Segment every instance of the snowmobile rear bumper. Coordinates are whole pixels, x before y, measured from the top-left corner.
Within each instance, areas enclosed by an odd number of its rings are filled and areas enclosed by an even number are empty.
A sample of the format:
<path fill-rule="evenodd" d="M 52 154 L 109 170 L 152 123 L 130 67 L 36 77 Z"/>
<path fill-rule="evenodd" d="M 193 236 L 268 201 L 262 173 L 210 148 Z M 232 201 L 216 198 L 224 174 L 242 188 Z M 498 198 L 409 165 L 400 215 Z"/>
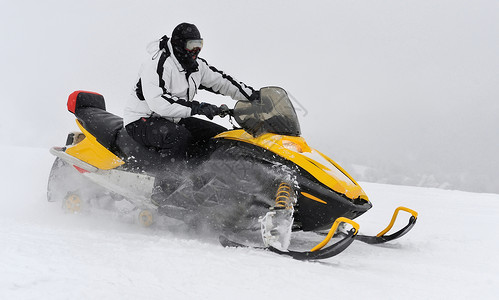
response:
<path fill-rule="evenodd" d="M 84 170 L 85 171 L 93 173 L 98 171 L 99 169 L 81 160 L 74 157 L 74 156 L 70 155 L 65 152 L 66 147 L 53 147 L 50 149 L 50 153 L 55 156 L 60 158 L 64 161 L 77 167 Z"/>

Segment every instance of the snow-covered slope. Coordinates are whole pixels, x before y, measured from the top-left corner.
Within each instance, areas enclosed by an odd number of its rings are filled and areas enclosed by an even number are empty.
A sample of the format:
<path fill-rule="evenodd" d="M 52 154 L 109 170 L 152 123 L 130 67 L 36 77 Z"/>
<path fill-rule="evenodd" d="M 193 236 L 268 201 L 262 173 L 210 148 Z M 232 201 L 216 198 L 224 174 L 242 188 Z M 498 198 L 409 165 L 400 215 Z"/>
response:
<path fill-rule="evenodd" d="M 101 215 L 67 215 L 54 203 L 48 203 L 45 198 L 46 180 L 53 159 L 46 149 L 20 148 L 0 146 L 0 155 L 2 168 L 0 215 L 0 299 L 264 299 L 301 299 L 313 297 L 325 299 L 495 299 L 499 291 L 499 243 L 495 232 L 499 225 L 499 195 L 470 193 L 435 189 L 362 183 L 374 204 L 374 209 L 358 219 L 363 233 L 374 234 L 386 226 L 393 209 L 400 204 L 418 210 L 420 216 L 414 230 L 399 240 L 380 246 L 371 246 L 357 242 L 340 255 L 322 262 L 301 262 L 262 251 L 246 249 L 224 249 L 213 240 L 179 234 L 169 231 L 142 228 L 122 220 L 107 219 Z"/>

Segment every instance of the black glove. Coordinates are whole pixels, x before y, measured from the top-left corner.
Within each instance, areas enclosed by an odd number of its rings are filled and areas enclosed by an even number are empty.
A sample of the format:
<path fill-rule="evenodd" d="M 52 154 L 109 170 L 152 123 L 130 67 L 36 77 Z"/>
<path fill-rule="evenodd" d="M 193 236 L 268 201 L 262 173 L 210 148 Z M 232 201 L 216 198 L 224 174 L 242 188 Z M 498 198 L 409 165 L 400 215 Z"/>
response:
<path fill-rule="evenodd" d="M 193 102 L 192 106 L 191 115 L 203 115 L 207 117 L 211 120 L 217 115 L 220 115 L 222 111 L 220 108 L 215 105 L 213 105 L 203 102 L 199 103 Z"/>
<path fill-rule="evenodd" d="M 260 91 L 254 91 L 251 96 L 250 96 L 248 100 L 251 101 L 260 100 Z"/>
<path fill-rule="evenodd" d="M 227 105 L 223 104 L 219 107 L 221 111 L 219 115 L 219 116 L 223 118 L 228 115 L 231 115 L 231 111 L 228 107 Z"/>

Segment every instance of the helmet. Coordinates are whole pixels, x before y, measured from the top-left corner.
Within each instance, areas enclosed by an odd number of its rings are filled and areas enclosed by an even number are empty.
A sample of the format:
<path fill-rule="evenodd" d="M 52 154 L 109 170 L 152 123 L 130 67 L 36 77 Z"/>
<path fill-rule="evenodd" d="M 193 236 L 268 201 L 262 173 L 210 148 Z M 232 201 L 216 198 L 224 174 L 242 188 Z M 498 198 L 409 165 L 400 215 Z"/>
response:
<path fill-rule="evenodd" d="M 196 60 L 198 55 L 202 48 L 203 44 L 203 39 L 202 39 L 199 31 L 195 25 L 187 23 L 180 23 L 173 31 L 171 41 L 173 49 L 174 54 L 177 59 L 185 70 L 190 71 L 196 71 L 198 66 Z"/>

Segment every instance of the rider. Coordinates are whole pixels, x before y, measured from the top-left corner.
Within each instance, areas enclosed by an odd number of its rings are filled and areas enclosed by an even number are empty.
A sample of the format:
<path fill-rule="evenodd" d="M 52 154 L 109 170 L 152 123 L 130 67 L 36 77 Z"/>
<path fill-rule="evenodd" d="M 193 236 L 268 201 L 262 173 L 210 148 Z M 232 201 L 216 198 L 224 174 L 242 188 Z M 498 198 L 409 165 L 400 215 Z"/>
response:
<path fill-rule="evenodd" d="M 147 147 L 156 149 L 165 157 L 176 159 L 182 159 L 193 156 L 195 152 L 201 148 L 205 148 L 210 138 L 227 129 L 215 123 L 191 117 L 195 115 L 203 115 L 212 120 L 214 116 L 219 115 L 223 112 L 223 108 L 208 103 L 195 101 L 194 97 L 199 89 L 204 89 L 211 92 L 228 96 L 235 100 L 246 100 L 251 101 L 259 97 L 259 93 L 249 86 L 237 81 L 230 76 L 210 65 L 206 61 L 198 56 L 203 46 L 203 40 L 197 27 L 193 24 L 181 23 L 173 30 L 171 40 L 165 35 L 159 41 L 151 43 L 148 49 L 150 55 L 142 65 L 139 71 L 139 76 L 132 95 L 128 101 L 124 114 L 124 124 L 128 133 L 133 139 Z"/>

